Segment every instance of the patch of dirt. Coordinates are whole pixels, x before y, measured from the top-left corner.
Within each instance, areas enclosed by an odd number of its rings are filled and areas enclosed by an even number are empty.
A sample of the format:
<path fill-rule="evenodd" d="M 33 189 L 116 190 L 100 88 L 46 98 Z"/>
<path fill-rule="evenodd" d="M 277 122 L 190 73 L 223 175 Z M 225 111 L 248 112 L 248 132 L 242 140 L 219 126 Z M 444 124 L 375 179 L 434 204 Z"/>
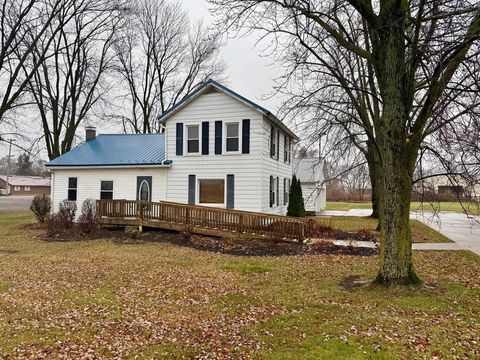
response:
<path fill-rule="evenodd" d="M 345 278 L 339 283 L 340 286 L 346 290 L 351 291 L 352 291 L 358 288 L 365 287 L 371 284 L 373 282 L 370 280 L 363 279 L 359 276 L 357 275 L 353 275 Z"/>
<path fill-rule="evenodd" d="M 377 249 L 355 247 L 351 246 L 338 246 L 328 241 L 311 244 L 306 244 L 294 243 L 264 239 L 238 240 L 224 239 L 193 235 L 189 240 L 179 234 L 160 232 L 153 232 L 140 238 L 144 241 L 159 241 L 168 242 L 176 245 L 188 247 L 198 250 L 206 251 L 238 256 L 286 256 L 305 255 L 328 254 L 340 255 L 371 256 L 379 254 Z"/>

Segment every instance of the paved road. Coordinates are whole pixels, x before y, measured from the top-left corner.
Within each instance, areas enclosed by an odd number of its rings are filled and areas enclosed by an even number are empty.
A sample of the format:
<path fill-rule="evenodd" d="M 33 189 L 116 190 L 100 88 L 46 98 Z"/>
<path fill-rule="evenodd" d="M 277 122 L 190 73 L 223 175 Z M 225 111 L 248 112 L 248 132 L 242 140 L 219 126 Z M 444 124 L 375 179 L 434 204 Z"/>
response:
<path fill-rule="evenodd" d="M 480 217 L 468 217 L 462 213 L 457 213 L 441 212 L 435 215 L 430 212 L 412 212 L 410 217 L 418 220 L 433 228 L 449 238 L 457 244 L 460 248 L 474 252 L 480 256 Z M 371 210 L 367 209 L 352 209 L 348 211 L 325 211 L 324 215 L 343 216 L 370 216 Z M 420 247 L 426 246 L 422 244 Z"/>
<path fill-rule="evenodd" d="M 0 196 L 0 212 L 11 211 L 28 211 L 32 200 L 34 196 Z"/>

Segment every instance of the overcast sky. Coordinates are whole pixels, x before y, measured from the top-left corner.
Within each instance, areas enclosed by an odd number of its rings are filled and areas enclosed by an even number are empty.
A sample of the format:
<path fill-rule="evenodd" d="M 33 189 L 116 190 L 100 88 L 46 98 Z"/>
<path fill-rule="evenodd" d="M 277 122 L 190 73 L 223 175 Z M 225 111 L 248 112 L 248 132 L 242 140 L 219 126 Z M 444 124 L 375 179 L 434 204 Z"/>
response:
<path fill-rule="evenodd" d="M 228 67 L 227 73 L 228 77 L 228 82 L 226 85 L 247 98 L 258 103 L 273 112 L 275 112 L 280 104 L 279 98 L 261 99 L 272 91 L 273 81 L 277 74 L 277 70 L 273 64 L 273 59 L 260 56 L 261 49 L 255 47 L 256 37 L 253 35 L 245 38 L 235 39 L 229 39 L 221 54 Z M 191 20 L 196 20 L 203 19 L 206 23 L 211 24 L 214 20 L 209 11 L 209 6 L 205 0 L 181 0 L 182 5 L 189 12 Z M 4 143 L 0 142 L 0 157 L 7 155 L 8 148 Z M 11 155 L 18 156 L 21 151 L 13 147 Z M 83 126 L 80 126 L 77 132 L 84 132 Z"/>

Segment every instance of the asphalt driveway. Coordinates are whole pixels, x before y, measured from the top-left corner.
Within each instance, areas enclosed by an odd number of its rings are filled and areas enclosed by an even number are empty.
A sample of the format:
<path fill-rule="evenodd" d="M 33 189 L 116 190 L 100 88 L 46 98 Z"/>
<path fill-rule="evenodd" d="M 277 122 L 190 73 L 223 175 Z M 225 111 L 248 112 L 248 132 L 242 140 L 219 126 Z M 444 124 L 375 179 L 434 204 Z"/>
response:
<path fill-rule="evenodd" d="M 429 212 L 411 212 L 410 217 L 422 222 L 443 234 L 459 245 L 462 249 L 472 251 L 480 256 L 480 217 L 469 217 L 462 213 L 441 212 L 436 214 Z M 324 215 L 341 216 L 368 216 L 372 213 L 370 209 L 352 209 L 348 211 L 325 211 Z"/>
<path fill-rule="evenodd" d="M 0 212 L 5 212 L 24 211 L 28 211 L 32 200 L 34 196 L 0 196 Z"/>

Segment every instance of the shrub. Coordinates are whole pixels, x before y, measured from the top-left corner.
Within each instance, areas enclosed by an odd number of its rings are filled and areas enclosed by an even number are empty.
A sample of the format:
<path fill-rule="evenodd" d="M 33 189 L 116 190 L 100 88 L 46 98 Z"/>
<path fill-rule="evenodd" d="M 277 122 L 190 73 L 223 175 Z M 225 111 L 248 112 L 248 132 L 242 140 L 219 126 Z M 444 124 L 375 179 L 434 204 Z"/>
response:
<path fill-rule="evenodd" d="M 30 207 L 30 209 L 34 214 L 36 218 L 39 223 L 45 223 L 50 213 L 51 209 L 51 201 L 49 197 L 45 195 L 36 195 L 32 201 Z"/>
<path fill-rule="evenodd" d="M 295 217 L 305 217 L 305 209 L 303 196 L 302 192 L 301 183 L 296 177 L 297 176 L 293 175 L 292 182 L 289 195 L 289 202 L 287 210 L 287 215 Z"/>
<path fill-rule="evenodd" d="M 57 237 L 65 232 L 65 231 L 73 228 L 76 215 L 77 206 L 75 202 L 64 200 L 59 205 L 59 211 L 48 218 L 47 222 L 47 237 Z"/>
<path fill-rule="evenodd" d="M 58 220 L 63 224 L 65 229 L 71 229 L 74 225 L 74 224 L 76 217 L 77 206 L 75 202 L 67 200 L 63 200 L 59 205 L 59 210 L 57 214 L 59 218 Z"/>
<path fill-rule="evenodd" d="M 82 204 L 81 210 L 81 214 L 79 218 L 79 227 L 83 233 L 93 233 L 96 229 L 96 220 L 97 222 L 96 213 L 96 204 L 95 200 L 90 198 L 85 200 Z"/>

